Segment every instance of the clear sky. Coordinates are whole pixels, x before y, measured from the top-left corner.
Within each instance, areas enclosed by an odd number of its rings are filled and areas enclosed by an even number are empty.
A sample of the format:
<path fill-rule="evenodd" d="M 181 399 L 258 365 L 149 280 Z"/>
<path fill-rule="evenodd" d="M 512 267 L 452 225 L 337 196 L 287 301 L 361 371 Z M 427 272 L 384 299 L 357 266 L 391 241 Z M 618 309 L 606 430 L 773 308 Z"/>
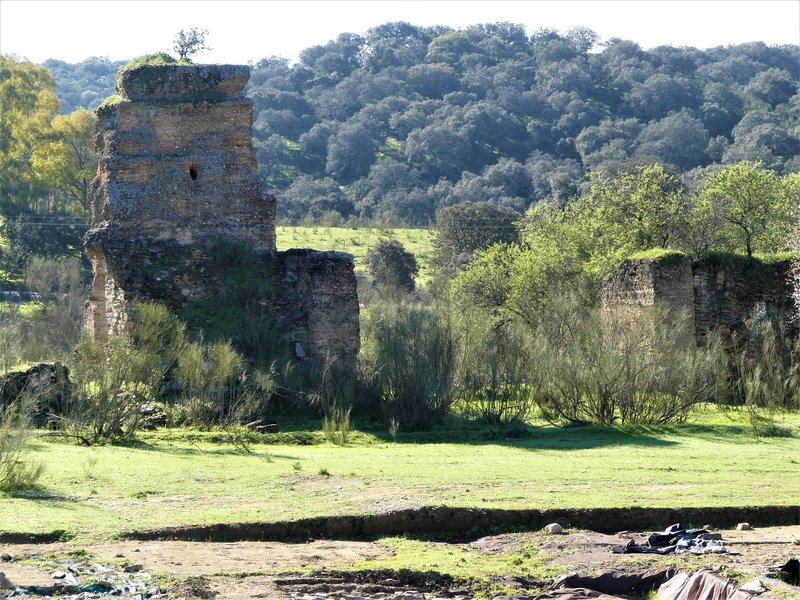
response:
<path fill-rule="evenodd" d="M 558 0 L 471 0 L 374 0 L 370 1 L 310 0 L 281 1 L 237 0 L 105 0 L 83 1 L 59 0 L 0 0 L 0 50 L 38 63 L 52 57 L 74 63 L 91 56 L 105 56 L 117 60 L 168 49 L 178 30 L 193 27 L 207 28 L 212 51 L 195 58 L 200 62 L 243 63 L 278 54 L 294 61 L 301 49 L 328 41 L 343 32 L 364 33 L 368 28 L 391 21 L 405 21 L 419 25 L 446 25 L 457 29 L 478 23 L 507 21 L 524 24 L 529 34 L 541 27 L 565 31 L 579 24 L 593 29 L 604 39 L 615 37 L 632 40 L 647 48 L 663 45 L 706 47 L 756 41 L 772 44 L 800 44 L 800 0 Z"/>

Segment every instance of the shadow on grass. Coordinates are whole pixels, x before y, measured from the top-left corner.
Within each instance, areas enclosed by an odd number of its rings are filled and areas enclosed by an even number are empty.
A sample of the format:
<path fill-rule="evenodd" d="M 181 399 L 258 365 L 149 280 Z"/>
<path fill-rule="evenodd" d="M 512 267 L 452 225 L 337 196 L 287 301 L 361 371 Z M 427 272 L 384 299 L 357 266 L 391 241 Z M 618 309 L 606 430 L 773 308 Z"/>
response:
<path fill-rule="evenodd" d="M 394 445 L 459 444 L 476 446 L 497 445 L 530 450 L 582 450 L 615 446 L 653 448 L 679 445 L 682 439 L 694 439 L 733 444 L 749 442 L 755 439 L 752 427 L 739 420 L 709 423 L 695 422 L 660 425 L 624 425 L 610 426 L 588 425 L 557 426 L 519 423 L 492 425 L 450 414 L 427 430 L 411 432 L 398 431 L 393 437 L 386 426 L 376 420 L 358 420 L 352 424 L 350 440 L 346 447 L 354 449 L 376 445 Z M 142 433 L 139 438 L 116 440 L 111 446 L 177 455 L 258 457 L 266 459 L 299 460 L 296 456 L 269 453 L 269 446 L 312 446 L 328 444 L 319 421 L 306 419 L 279 419 L 280 432 L 263 434 L 243 428 L 233 433 L 223 430 L 206 431 L 177 428 Z M 791 428 L 782 428 L 783 437 L 796 437 Z M 33 441 L 32 446 L 37 449 L 41 442 Z"/>
<path fill-rule="evenodd" d="M 592 425 L 559 427 L 516 423 L 507 425 L 496 425 L 492 426 L 462 419 L 458 426 L 448 429 L 433 429 L 429 431 L 407 433 L 399 432 L 395 439 L 386 431 L 375 430 L 369 432 L 380 440 L 387 443 L 395 442 L 401 444 L 452 443 L 472 445 L 501 445 L 530 450 L 580 450 L 612 446 L 662 447 L 678 444 L 673 440 L 663 439 L 663 434 L 656 429 L 649 431 L 618 427 L 609 427 Z"/>

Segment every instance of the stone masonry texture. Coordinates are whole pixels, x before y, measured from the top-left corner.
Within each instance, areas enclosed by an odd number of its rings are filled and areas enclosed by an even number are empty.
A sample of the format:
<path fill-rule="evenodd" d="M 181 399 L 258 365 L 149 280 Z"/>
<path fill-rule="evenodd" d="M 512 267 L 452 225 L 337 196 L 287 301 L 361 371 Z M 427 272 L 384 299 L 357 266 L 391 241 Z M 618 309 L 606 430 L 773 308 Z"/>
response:
<path fill-rule="evenodd" d="M 792 266 L 792 274 L 794 287 L 793 292 L 795 307 L 795 321 L 800 327 L 800 209 L 798 209 L 798 219 L 795 228 L 794 236 L 792 242 L 792 249 L 795 254 L 795 259 Z"/>
<path fill-rule="evenodd" d="M 249 78 L 249 67 L 236 65 L 144 65 L 119 72 L 117 87 L 119 101 L 98 109 L 99 123 L 94 137 L 99 167 L 91 186 L 93 223 L 83 242 L 94 271 L 84 326 L 100 340 L 125 329 L 130 317 L 130 302 L 139 299 L 163 302 L 186 320 L 192 332 L 230 337 L 252 352 L 256 344 L 276 346 L 272 350 L 285 350 L 319 359 L 332 358 L 343 366 L 351 366 L 359 350 L 359 309 L 352 257 L 342 253 L 307 250 L 275 251 L 275 197 L 262 192 L 252 140 L 252 102 L 241 93 Z"/>
<path fill-rule="evenodd" d="M 611 278 L 605 282 L 603 290 L 603 306 L 607 309 L 638 315 L 647 307 L 658 304 L 672 311 L 688 312 L 691 331 L 681 332 L 685 339 L 702 346 L 710 332 L 717 331 L 724 342 L 730 342 L 734 335 L 741 332 L 748 314 L 759 302 L 776 308 L 791 316 L 793 309 L 790 275 L 791 264 L 789 260 L 766 264 L 737 257 L 711 257 L 697 261 L 675 256 L 662 259 L 638 259 L 625 261 Z"/>

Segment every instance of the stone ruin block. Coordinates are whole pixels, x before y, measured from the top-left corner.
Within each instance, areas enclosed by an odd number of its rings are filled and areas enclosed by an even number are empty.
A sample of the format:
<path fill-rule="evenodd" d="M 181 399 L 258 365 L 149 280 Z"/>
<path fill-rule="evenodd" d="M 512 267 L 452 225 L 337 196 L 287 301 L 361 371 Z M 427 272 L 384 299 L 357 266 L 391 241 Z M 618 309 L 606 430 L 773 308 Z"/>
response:
<path fill-rule="evenodd" d="M 604 309 L 621 313 L 631 320 L 641 318 L 648 309 L 655 306 L 661 306 L 677 319 L 679 314 L 685 315 L 684 330 L 678 333 L 680 343 L 687 345 L 695 342 L 695 321 L 692 265 L 688 259 L 672 257 L 666 260 L 650 260 L 646 259 L 625 261 L 613 276 L 604 283 L 602 301 Z"/>
<path fill-rule="evenodd" d="M 252 140 L 252 101 L 242 95 L 249 76 L 249 67 L 234 65 L 145 65 L 122 71 L 118 79 L 119 101 L 100 108 L 95 141 L 99 168 L 90 188 L 94 219 L 83 243 L 93 269 L 93 280 L 86 312 L 85 328 L 100 339 L 127 328 L 130 302 L 139 298 L 162 302 L 185 319 L 192 331 L 221 330 L 237 339 L 237 328 L 264 326 L 268 331 L 244 331 L 244 337 L 284 347 L 316 359 L 334 358 L 343 366 L 351 366 L 359 350 L 359 309 L 352 257 L 341 253 L 307 250 L 275 251 L 275 198 L 262 192 Z"/>
<path fill-rule="evenodd" d="M 743 330 L 745 318 L 759 302 L 777 308 L 789 317 L 793 312 L 790 276 L 790 260 L 767 264 L 738 257 L 711 257 L 696 261 L 683 257 L 670 256 L 663 259 L 634 259 L 625 261 L 603 285 L 603 307 L 607 310 L 622 311 L 634 318 L 639 318 L 647 306 L 660 305 L 672 312 L 685 311 L 689 313 L 690 330 L 678 333 L 685 342 L 703 346 L 712 330 L 718 332 L 727 345 Z M 796 328 L 789 333 L 796 335 Z"/>

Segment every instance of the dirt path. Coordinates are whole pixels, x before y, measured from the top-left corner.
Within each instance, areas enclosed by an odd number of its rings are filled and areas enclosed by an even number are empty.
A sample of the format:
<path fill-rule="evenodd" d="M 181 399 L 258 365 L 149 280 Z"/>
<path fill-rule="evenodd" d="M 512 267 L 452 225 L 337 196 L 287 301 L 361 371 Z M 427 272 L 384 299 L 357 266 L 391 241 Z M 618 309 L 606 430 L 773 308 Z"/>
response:
<path fill-rule="evenodd" d="M 0 546 L 0 552 L 13 553 L 15 561 L 0 563 L 0 569 L 16 584 L 46 585 L 51 583 L 50 573 L 59 557 L 78 557 L 81 561 L 108 564 L 135 564 L 150 572 L 165 575 L 174 583 L 170 589 L 175 597 L 214 597 L 218 599 L 327 597 L 338 598 L 351 594 L 377 598 L 393 598 L 393 590 L 374 585 L 356 585 L 323 578 L 316 582 L 293 574 L 349 566 L 362 559 L 379 559 L 388 556 L 386 548 L 379 543 L 360 541 L 316 541 L 304 543 L 257 542 L 220 543 L 208 542 L 142 542 L 126 541 L 87 546 L 67 544 Z M 512 553 L 525 543 L 535 542 L 543 552 L 553 556 L 549 564 L 557 565 L 565 572 L 578 571 L 584 574 L 591 574 L 603 569 L 620 568 L 630 571 L 662 566 L 675 566 L 691 569 L 701 566 L 726 567 L 747 577 L 762 575 L 770 565 L 784 564 L 789 558 L 800 556 L 800 525 L 742 531 L 726 530 L 720 531 L 731 554 L 704 557 L 640 555 L 617 555 L 609 552 L 610 546 L 623 544 L 639 534 L 625 533 L 609 535 L 585 531 L 570 531 L 565 534 L 550 536 L 537 532 L 494 535 L 455 545 L 437 541 L 436 545 L 465 547 L 484 555 Z M 773 580 L 765 580 L 772 591 L 760 598 L 800 599 L 800 590 Z M 417 597 L 411 588 L 401 586 L 409 598 Z"/>

